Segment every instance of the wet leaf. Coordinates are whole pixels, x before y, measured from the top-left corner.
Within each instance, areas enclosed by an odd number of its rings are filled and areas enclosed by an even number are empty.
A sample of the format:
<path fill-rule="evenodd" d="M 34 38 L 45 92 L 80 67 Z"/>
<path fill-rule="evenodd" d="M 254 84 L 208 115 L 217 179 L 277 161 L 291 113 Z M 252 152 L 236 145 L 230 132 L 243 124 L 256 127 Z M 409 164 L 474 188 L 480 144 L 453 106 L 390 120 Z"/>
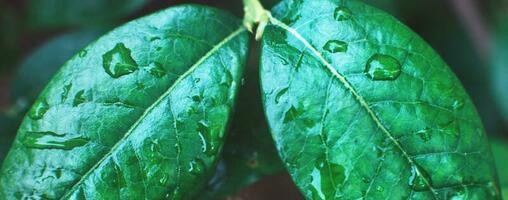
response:
<path fill-rule="evenodd" d="M 3 165 L 0 178 L 0 199 L 81 199 L 85 198 L 96 199 L 191 199 L 206 183 L 207 178 L 213 170 L 224 141 L 224 134 L 236 95 L 246 57 L 248 37 L 238 18 L 219 10 L 200 6 L 180 6 L 161 11 L 119 27 L 85 48 L 67 62 L 52 79 L 38 98 L 23 121 L 15 141 Z M 154 63 L 161 68 L 165 73 L 152 73 Z M 199 94 L 201 101 L 197 102 L 192 99 Z"/>
<path fill-rule="evenodd" d="M 264 33 L 261 67 L 262 94 L 267 118 L 280 155 L 298 187 L 307 199 L 450 199 L 466 196 L 474 196 L 480 199 L 500 199 L 494 163 L 481 121 L 470 99 L 453 73 L 429 45 L 408 28 L 387 14 L 357 1 L 309 0 L 286 0 L 274 8 L 272 21 Z M 330 41 L 341 41 L 347 44 L 347 51 L 327 51 L 326 44 Z M 286 89 L 284 97 L 280 99 L 278 92 Z"/>
<path fill-rule="evenodd" d="M 502 192 L 503 192 L 503 196 L 504 198 L 508 198 L 508 171 L 506 170 L 508 166 L 508 142 L 498 138 L 494 139 L 495 138 L 491 138 L 491 146 L 492 150 L 495 160 Z"/>

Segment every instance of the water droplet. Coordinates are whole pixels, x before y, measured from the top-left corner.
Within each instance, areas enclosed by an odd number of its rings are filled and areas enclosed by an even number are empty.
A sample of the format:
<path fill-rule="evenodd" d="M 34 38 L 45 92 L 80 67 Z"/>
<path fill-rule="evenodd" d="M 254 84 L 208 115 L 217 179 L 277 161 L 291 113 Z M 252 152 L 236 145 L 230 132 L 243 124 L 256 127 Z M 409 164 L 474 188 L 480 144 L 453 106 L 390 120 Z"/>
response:
<path fill-rule="evenodd" d="M 499 199 L 500 193 L 499 186 L 495 183 L 491 181 L 487 183 L 486 187 L 488 194 L 491 198 L 489 199 Z"/>
<path fill-rule="evenodd" d="M 376 187 L 376 191 L 381 192 L 385 191 L 384 190 L 384 187 L 383 187 L 379 185 Z"/>
<path fill-rule="evenodd" d="M 201 159 L 197 158 L 196 158 L 189 163 L 189 167 L 188 172 L 194 175 L 199 175 L 203 172 L 205 168 L 205 164 L 204 163 Z"/>
<path fill-rule="evenodd" d="M 278 104 L 280 101 L 281 97 L 287 93 L 289 89 L 288 87 L 282 89 L 276 94 L 275 98 L 275 102 Z"/>
<path fill-rule="evenodd" d="M 161 64 L 157 62 L 151 62 L 146 68 L 147 71 L 152 75 L 156 77 L 160 78 L 166 75 L 166 72 L 162 65 L 163 64 Z"/>
<path fill-rule="evenodd" d="M 243 78 L 241 80 L 241 84 L 243 87 L 246 83 L 246 80 L 247 79 Z"/>
<path fill-rule="evenodd" d="M 67 98 L 70 91 L 72 87 L 72 84 L 70 83 L 68 84 L 63 87 L 63 91 L 61 95 L 61 101 L 64 102 Z"/>
<path fill-rule="evenodd" d="M 57 149 L 70 150 L 84 145 L 88 143 L 89 139 L 82 137 L 73 137 L 71 138 L 66 136 L 66 134 L 59 134 L 52 132 L 28 132 L 23 140 L 24 145 L 30 148 L 41 149 Z"/>
<path fill-rule="evenodd" d="M 164 186 L 166 185 L 169 179 L 169 176 L 166 174 L 165 174 L 159 179 L 159 183 Z"/>
<path fill-rule="evenodd" d="M 467 199 L 467 195 L 463 188 L 460 188 L 459 190 L 452 192 L 451 192 L 446 196 L 448 196 L 447 199 L 450 200 L 463 200 Z"/>
<path fill-rule="evenodd" d="M 160 40 L 162 38 L 155 36 L 157 37 L 152 37 L 150 38 L 150 42 L 153 42 L 157 40 Z"/>
<path fill-rule="evenodd" d="M 428 128 L 421 130 L 415 133 L 422 139 L 422 140 L 426 142 L 430 140 L 432 137 L 432 133 L 430 129 Z"/>
<path fill-rule="evenodd" d="M 419 191 L 423 191 L 428 189 L 429 187 L 426 182 L 427 181 L 431 181 L 430 177 L 427 174 L 421 167 L 417 166 L 412 166 L 411 171 L 411 175 L 410 175 L 408 184 L 410 185 L 413 190 Z"/>
<path fill-rule="evenodd" d="M 87 54 L 88 53 L 86 49 L 81 49 L 83 50 L 79 51 L 78 56 L 81 58 L 85 57 Z"/>
<path fill-rule="evenodd" d="M 209 156 L 213 156 L 215 153 L 216 149 L 212 142 L 210 138 L 209 127 L 207 123 L 203 121 L 199 121 L 198 124 L 197 131 L 201 141 L 202 145 L 202 152 Z"/>
<path fill-rule="evenodd" d="M 337 40 L 330 40 L 324 45 L 323 49 L 331 53 L 346 52 L 348 48 L 348 44 L 345 42 Z"/>
<path fill-rule="evenodd" d="M 230 71 L 226 70 L 225 73 L 224 77 L 223 75 L 220 83 L 220 84 L 227 87 L 230 87 L 233 81 L 233 76 Z"/>
<path fill-rule="evenodd" d="M 202 101 L 202 97 L 199 95 L 195 95 L 191 97 L 193 101 L 197 102 L 201 102 Z"/>
<path fill-rule="evenodd" d="M 118 78 L 125 75 L 132 73 L 138 69 L 138 65 L 131 56 L 131 50 L 126 47 L 123 43 L 118 43 L 114 48 L 103 55 L 103 67 L 107 74 L 114 78 Z"/>
<path fill-rule="evenodd" d="M 367 76 L 373 80 L 394 80 L 400 76 L 401 72 L 401 65 L 398 60 L 391 56 L 380 54 L 375 54 L 369 59 L 367 63 L 365 72 L 367 73 Z"/>
<path fill-rule="evenodd" d="M 84 96 L 83 96 L 85 92 L 84 90 L 79 90 L 81 91 L 77 92 L 74 98 L 73 103 L 73 107 L 75 107 L 85 102 L 85 100 Z"/>
<path fill-rule="evenodd" d="M 49 109 L 50 108 L 49 105 L 45 99 L 38 101 L 30 111 L 28 115 L 29 115 L 29 117 L 35 120 L 41 119 Z"/>
<path fill-rule="evenodd" d="M 320 197 L 317 199 L 332 199 L 335 195 L 337 188 L 342 185 L 345 179 L 345 168 L 341 165 L 329 162 L 323 157 L 317 161 L 313 170 L 311 173 L 311 186 L 313 191 L 313 196 Z"/>
<path fill-rule="evenodd" d="M 334 19 L 338 21 L 340 21 L 349 20 L 352 16 L 352 11 L 347 8 L 340 6 L 342 7 L 337 7 L 334 12 Z"/>
<path fill-rule="evenodd" d="M 452 107 L 454 110 L 458 110 L 464 107 L 464 103 L 465 104 L 462 98 L 458 98 L 455 100 L 454 101 L 452 105 Z"/>
<path fill-rule="evenodd" d="M 371 181 L 371 179 L 367 177 L 363 177 L 362 180 L 364 183 L 370 183 Z"/>
<path fill-rule="evenodd" d="M 284 116 L 284 121 L 282 122 L 287 123 L 294 121 L 298 117 L 299 113 L 297 109 L 293 106 L 291 106 L 286 112 Z"/>

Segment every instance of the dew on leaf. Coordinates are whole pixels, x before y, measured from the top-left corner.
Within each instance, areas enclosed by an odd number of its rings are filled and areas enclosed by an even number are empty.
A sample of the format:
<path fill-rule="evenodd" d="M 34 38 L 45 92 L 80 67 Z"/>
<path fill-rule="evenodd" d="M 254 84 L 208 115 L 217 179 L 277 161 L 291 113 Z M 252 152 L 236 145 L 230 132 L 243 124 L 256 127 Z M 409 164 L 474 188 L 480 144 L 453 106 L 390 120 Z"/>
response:
<path fill-rule="evenodd" d="M 83 97 L 85 91 L 83 90 L 81 90 L 77 93 L 76 94 L 73 101 L 73 107 L 75 107 L 85 102 L 85 100 L 84 95 Z"/>
<path fill-rule="evenodd" d="M 159 183 L 164 186 L 166 185 L 169 179 L 169 176 L 166 174 L 165 174 L 159 179 Z"/>
<path fill-rule="evenodd" d="M 61 95 L 61 101 L 64 102 L 67 98 L 70 91 L 72 87 L 72 83 L 68 83 L 70 84 L 66 84 L 63 88 L 63 91 Z"/>
<path fill-rule="evenodd" d="M 427 173 L 421 167 L 417 166 L 412 166 L 411 169 L 411 174 L 409 178 L 408 185 L 414 190 L 419 191 L 423 191 L 429 189 L 429 187 L 427 184 L 426 180 L 429 181 L 429 185 L 431 180 Z"/>
<path fill-rule="evenodd" d="M 334 12 L 334 19 L 338 21 L 342 21 L 349 20 L 352 16 L 352 11 L 347 8 L 340 6 L 342 7 L 337 7 Z"/>
<path fill-rule="evenodd" d="M 452 106 L 452 107 L 454 110 L 458 110 L 462 108 L 463 108 L 464 104 L 464 102 L 462 98 L 457 98 L 457 99 L 453 101 Z"/>
<path fill-rule="evenodd" d="M 380 54 L 375 54 L 368 60 L 365 71 L 367 74 L 367 76 L 373 80 L 394 80 L 396 79 L 400 76 L 401 72 L 401 65 L 399 61 L 393 57 L 391 56 Z"/>
<path fill-rule="evenodd" d="M 41 119 L 49 109 L 50 108 L 49 105 L 46 100 L 39 100 L 30 111 L 28 114 L 30 118 L 34 119 L 35 120 Z"/>
<path fill-rule="evenodd" d="M 88 51 L 85 49 L 81 49 L 83 50 L 79 51 L 78 55 L 80 58 L 84 58 L 86 55 L 87 53 L 88 55 Z"/>
<path fill-rule="evenodd" d="M 150 38 L 150 42 L 153 42 L 161 39 L 162 38 L 155 36 L 157 37 L 152 37 Z"/>
<path fill-rule="evenodd" d="M 283 96 L 288 92 L 289 88 L 287 87 L 282 89 L 278 92 L 277 93 L 275 97 L 275 103 L 279 104 L 277 103 L 279 103 L 282 96 Z"/>
<path fill-rule="evenodd" d="M 157 62 L 151 62 L 146 68 L 147 71 L 152 75 L 158 78 L 160 78 L 166 75 L 166 72 L 162 65 L 163 64 L 161 64 Z"/>
<path fill-rule="evenodd" d="M 208 124 L 204 121 L 199 121 L 198 124 L 197 131 L 201 141 L 201 145 L 202 152 L 209 156 L 213 156 L 215 154 L 216 148 L 211 140 L 210 135 L 209 129 L 210 129 Z"/>
<path fill-rule="evenodd" d="M 314 190 L 313 194 L 321 199 L 333 199 L 335 195 L 337 188 L 344 183 L 345 177 L 345 168 L 341 165 L 327 161 L 324 156 L 322 158 L 318 159 L 314 166 L 314 168 L 311 174 L 311 184 L 312 190 Z"/>
<path fill-rule="evenodd" d="M 284 121 L 282 122 L 287 123 L 288 123 L 293 121 L 298 118 L 299 113 L 297 109 L 293 106 L 291 106 L 285 113 L 284 117 Z"/>
<path fill-rule="evenodd" d="M 420 137 L 421 141 L 422 140 L 426 142 L 430 140 L 432 137 L 432 131 L 428 128 L 421 130 L 415 133 Z"/>
<path fill-rule="evenodd" d="M 103 67 L 107 74 L 114 78 L 118 78 L 125 75 L 132 73 L 138 69 L 138 65 L 131 56 L 131 50 L 126 47 L 123 43 L 118 43 L 114 48 L 103 55 Z"/>
<path fill-rule="evenodd" d="M 337 40 L 329 40 L 323 47 L 323 49 L 331 53 L 346 52 L 348 48 L 348 44 L 345 42 Z"/>
<path fill-rule="evenodd" d="M 194 175 L 200 175 L 204 170 L 205 166 L 204 161 L 198 158 L 197 158 L 189 162 L 189 167 L 188 172 Z"/>
<path fill-rule="evenodd" d="M 383 187 L 379 185 L 376 187 L 376 191 L 381 192 L 385 191 L 384 190 L 384 187 Z"/>
<path fill-rule="evenodd" d="M 69 137 L 65 134 L 59 134 L 52 132 L 30 132 L 23 138 L 23 144 L 29 148 L 42 149 L 57 149 L 70 150 L 84 145 L 88 143 L 89 139 L 82 137 Z"/>

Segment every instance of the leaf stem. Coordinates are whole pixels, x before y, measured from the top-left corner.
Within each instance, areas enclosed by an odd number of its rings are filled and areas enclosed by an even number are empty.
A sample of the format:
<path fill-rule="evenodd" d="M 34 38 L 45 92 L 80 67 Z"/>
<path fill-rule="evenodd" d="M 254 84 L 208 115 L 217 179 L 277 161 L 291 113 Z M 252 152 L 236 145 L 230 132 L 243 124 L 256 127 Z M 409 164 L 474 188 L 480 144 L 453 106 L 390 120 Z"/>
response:
<path fill-rule="evenodd" d="M 256 32 L 256 40 L 259 40 L 261 38 L 265 28 L 268 23 L 271 16 L 270 12 L 265 9 L 262 5 L 259 0 L 243 0 L 244 5 L 244 9 L 245 15 L 243 21 L 244 26 L 251 32 L 253 32 L 253 26 L 258 25 Z"/>

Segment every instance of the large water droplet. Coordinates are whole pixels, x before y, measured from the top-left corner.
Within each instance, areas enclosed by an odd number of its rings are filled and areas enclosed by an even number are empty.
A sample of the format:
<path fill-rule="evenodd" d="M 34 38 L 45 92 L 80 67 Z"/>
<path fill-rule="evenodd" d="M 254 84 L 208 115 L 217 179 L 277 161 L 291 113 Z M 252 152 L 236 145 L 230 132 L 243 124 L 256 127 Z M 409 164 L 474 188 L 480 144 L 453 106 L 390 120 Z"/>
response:
<path fill-rule="evenodd" d="M 394 80 L 400 76 L 401 72 L 401 65 L 398 60 L 391 56 L 380 54 L 375 54 L 369 59 L 367 63 L 365 72 L 366 72 L 368 77 L 374 80 Z"/>
<path fill-rule="evenodd" d="M 426 142 L 430 140 L 432 137 L 432 131 L 428 128 L 421 130 L 415 133 L 420 137 L 421 141 L 422 140 Z"/>
<path fill-rule="evenodd" d="M 166 75 L 166 72 L 162 65 L 163 64 L 161 64 L 157 62 L 151 62 L 146 68 L 147 71 L 152 75 L 156 77 L 160 78 Z"/>
<path fill-rule="evenodd" d="M 132 73 L 138 69 L 138 65 L 131 56 L 131 50 L 126 47 L 123 43 L 118 43 L 114 48 L 103 55 L 103 67 L 107 74 L 114 78 L 118 78 L 125 75 Z"/>
<path fill-rule="evenodd" d="M 349 20 L 352 16 L 352 11 L 347 8 L 340 6 L 342 7 L 337 7 L 334 12 L 334 19 L 338 21 L 342 21 Z"/>
<path fill-rule="evenodd" d="M 276 94 L 275 98 L 275 102 L 278 104 L 280 101 L 281 97 L 287 93 L 289 89 L 288 87 L 282 89 Z"/>
<path fill-rule="evenodd" d="M 41 119 L 44 115 L 49 109 L 50 108 L 49 105 L 45 99 L 38 101 L 32 108 L 28 114 L 30 118 L 34 119 L 35 120 Z"/>
<path fill-rule="evenodd" d="M 67 137 L 64 133 L 63 135 L 52 132 L 28 132 L 23 140 L 23 144 L 29 148 L 42 149 L 57 149 L 70 150 L 84 145 L 88 143 L 89 139 L 82 137 Z"/>
<path fill-rule="evenodd" d="M 331 53 L 346 52 L 348 48 L 348 44 L 345 42 L 337 40 L 329 40 L 323 47 L 323 49 Z"/>
<path fill-rule="evenodd" d="M 431 183 L 431 179 L 430 178 L 425 171 L 421 167 L 417 166 L 412 166 L 411 171 L 411 175 L 410 175 L 408 184 L 410 185 L 413 190 L 420 191 L 428 190 L 429 188 L 426 181 L 429 181 L 430 185 Z"/>
<path fill-rule="evenodd" d="M 189 163 L 189 167 L 188 172 L 194 175 L 199 175 L 203 172 L 205 168 L 205 164 L 204 163 L 201 159 L 197 158 L 196 158 Z"/>
<path fill-rule="evenodd" d="M 85 100 L 84 96 L 83 96 L 85 92 L 84 90 L 79 90 L 81 91 L 77 92 L 74 98 L 73 103 L 73 107 L 75 107 L 85 102 Z"/>
<path fill-rule="evenodd" d="M 311 187 L 312 187 L 311 191 L 313 191 L 313 196 L 320 197 L 317 199 L 333 199 L 336 193 L 337 188 L 344 183 L 345 177 L 345 168 L 341 165 L 327 161 L 324 156 L 317 161 L 313 170 L 311 173 Z"/>

